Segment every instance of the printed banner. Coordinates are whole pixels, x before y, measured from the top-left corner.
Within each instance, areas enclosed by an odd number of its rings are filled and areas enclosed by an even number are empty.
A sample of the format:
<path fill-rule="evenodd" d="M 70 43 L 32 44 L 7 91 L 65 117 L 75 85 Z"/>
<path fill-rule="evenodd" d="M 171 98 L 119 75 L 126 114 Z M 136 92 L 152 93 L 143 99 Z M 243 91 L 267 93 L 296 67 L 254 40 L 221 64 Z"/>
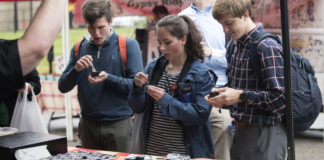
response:
<path fill-rule="evenodd" d="M 129 16 L 133 15 L 140 16 L 152 16 L 152 11 L 155 6 L 163 5 L 164 6 L 168 9 L 169 14 L 177 14 L 182 10 L 187 7 L 191 4 L 191 1 L 185 0 L 111 0 L 112 8 L 116 17 L 121 16 Z"/>
<path fill-rule="evenodd" d="M 295 28 L 295 26 L 302 27 L 320 27 L 322 22 L 317 20 L 316 22 L 316 17 L 318 10 L 316 12 L 316 8 L 315 3 L 319 4 L 321 0 L 289 0 L 288 3 L 289 14 L 290 22 L 290 26 L 291 28 Z M 253 12 L 252 14 L 254 18 L 254 21 L 262 22 L 265 27 L 268 28 L 281 28 L 281 19 L 280 0 L 274 0 L 270 1 L 266 0 L 252 0 L 253 4 Z"/>
<path fill-rule="evenodd" d="M 177 14 L 181 11 L 191 5 L 192 0 L 111 0 L 111 4 L 114 15 L 114 17 L 125 16 L 153 16 L 152 11 L 155 6 L 161 5 L 165 6 L 168 10 L 169 14 Z M 82 4 L 83 4 L 85 0 L 77 0 L 76 3 L 74 16 L 73 23 L 79 25 L 83 25 L 84 21 L 82 17 Z"/>

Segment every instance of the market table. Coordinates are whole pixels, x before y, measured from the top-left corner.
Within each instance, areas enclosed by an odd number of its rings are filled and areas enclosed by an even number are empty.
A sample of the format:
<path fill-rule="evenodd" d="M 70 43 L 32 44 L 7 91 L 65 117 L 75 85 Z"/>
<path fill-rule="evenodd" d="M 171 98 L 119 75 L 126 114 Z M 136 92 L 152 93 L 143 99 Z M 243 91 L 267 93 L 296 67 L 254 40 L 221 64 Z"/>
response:
<path fill-rule="evenodd" d="M 96 150 L 90 149 L 80 148 L 72 147 L 68 147 L 68 152 L 76 152 L 80 151 L 89 152 L 99 153 L 112 155 L 116 155 L 119 157 L 113 159 L 116 160 L 124 160 L 125 158 L 128 159 L 134 159 L 129 156 L 142 156 L 143 160 L 148 158 L 149 159 L 159 160 L 163 160 L 167 158 L 163 156 L 157 156 L 145 155 L 130 153 L 117 152 L 109 151 Z M 196 158 L 193 160 L 210 160 L 212 159 L 202 158 Z M 179 159 L 179 157 L 176 158 Z"/>
<path fill-rule="evenodd" d="M 95 150 L 91 149 L 79 148 L 72 147 L 68 147 L 68 152 L 75 152 L 80 151 L 89 152 L 93 152 L 112 155 L 117 155 L 118 157 L 113 160 L 122 160 L 129 155 L 133 154 L 131 153 L 116 152 L 110 151 Z"/>

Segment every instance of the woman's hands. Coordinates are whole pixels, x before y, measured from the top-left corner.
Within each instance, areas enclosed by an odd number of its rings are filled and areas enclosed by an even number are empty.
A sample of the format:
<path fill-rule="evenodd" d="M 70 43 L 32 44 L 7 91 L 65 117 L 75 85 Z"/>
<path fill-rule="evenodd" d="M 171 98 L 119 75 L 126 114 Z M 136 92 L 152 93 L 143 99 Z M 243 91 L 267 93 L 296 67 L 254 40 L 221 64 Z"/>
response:
<path fill-rule="evenodd" d="M 164 89 L 151 85 L 148 85 L 147 90 L 147 92 L 154 100 L 159 101 L 160 101 L 163 96 L 165 93 Z"/>
<path fill-rule="evenodd" d="M 135 75 L 134 80 L 134 85 L 137 87 L 143 87 L 147 82 L 148 84 L 148 74 L 144 74 L 143 72 L 139 72 Z"/>
<path fill-rule="evenodd" d="M 147 87 L 146 91 L 154 100 L 159 101 L 160 101 L 163 96 L 165 93 L 164 89 L 160 88 L 156 86 L 150 85 L 148 85 L 148 74 L 144 74 L 143 72 L 140 72 L 136 74 L 134 78 L 134 85 L 137 87 L 144 87 L 142 86 L 147 85 Z"/>

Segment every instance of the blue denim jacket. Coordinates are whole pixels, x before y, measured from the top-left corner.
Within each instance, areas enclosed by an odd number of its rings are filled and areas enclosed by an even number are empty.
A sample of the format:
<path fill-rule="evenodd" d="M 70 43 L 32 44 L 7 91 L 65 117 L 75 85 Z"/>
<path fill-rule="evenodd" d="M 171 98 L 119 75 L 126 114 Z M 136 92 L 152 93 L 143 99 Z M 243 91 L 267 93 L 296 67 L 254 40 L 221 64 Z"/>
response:
<path fill-rule="evenodd" d="M 187 148 L 187 154 L 191 156 L 191 158 L 214 158 L 214 149 L 210 129 L 209 120 L 209 116 L 212 106 L 203 99 L 210 91 L 215 84 L 216 75 L 203 64 L 197 61 L 194 61 L 187 75 L 183 78 L 182 82 L 189 82 L 192 88 L 192 103 L 184 103 L 166 93 L 164 94 L 162 98 L 157 104 L 157 105 L 164 116 L 173 118 L 183 125 L 184 131 L 185 141 Z M 140 120 L 135 120 L 134 126 L 133 139 L 134 140 L 131 149 L 131 153 L 136 147 L 137 153 L 144 153 L 145 149 L 145 144 L 147 136 L 147 131 L 148 123 L 153 105 L 150 105 L 148 99 L 149 95 L 145 92 L 144 87 L 138 88 L 134 87 L 134 90 L 128 95 L 128 102 Z M 153 60 L 146 66 L 145 73 L 149 74 L 149 81 L 150 81 L 152 73 L 156 60 Z"/>

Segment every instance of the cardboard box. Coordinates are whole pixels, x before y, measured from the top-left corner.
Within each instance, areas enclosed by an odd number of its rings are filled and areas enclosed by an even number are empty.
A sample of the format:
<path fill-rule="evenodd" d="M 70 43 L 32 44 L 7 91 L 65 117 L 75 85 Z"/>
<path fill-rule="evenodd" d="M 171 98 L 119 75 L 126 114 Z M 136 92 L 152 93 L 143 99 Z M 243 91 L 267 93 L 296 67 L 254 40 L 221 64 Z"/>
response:
<path fill-rule="evenodd" d="M 0 151 L 1 159 L 9 160 L 13 160 L 15 159 L 14 154 L 16 150 L 26 148 L 38 146 L 43 145 L 47 145 L 47 149 L 50 153 L 51 155 L 55 155 L 59 153 L 66 153 L 67 151 L 67 138 L 64 136 L 37 133 L 33 132 L 21 132 L 15 134 L 4 136 L 0 136 Z"/>

